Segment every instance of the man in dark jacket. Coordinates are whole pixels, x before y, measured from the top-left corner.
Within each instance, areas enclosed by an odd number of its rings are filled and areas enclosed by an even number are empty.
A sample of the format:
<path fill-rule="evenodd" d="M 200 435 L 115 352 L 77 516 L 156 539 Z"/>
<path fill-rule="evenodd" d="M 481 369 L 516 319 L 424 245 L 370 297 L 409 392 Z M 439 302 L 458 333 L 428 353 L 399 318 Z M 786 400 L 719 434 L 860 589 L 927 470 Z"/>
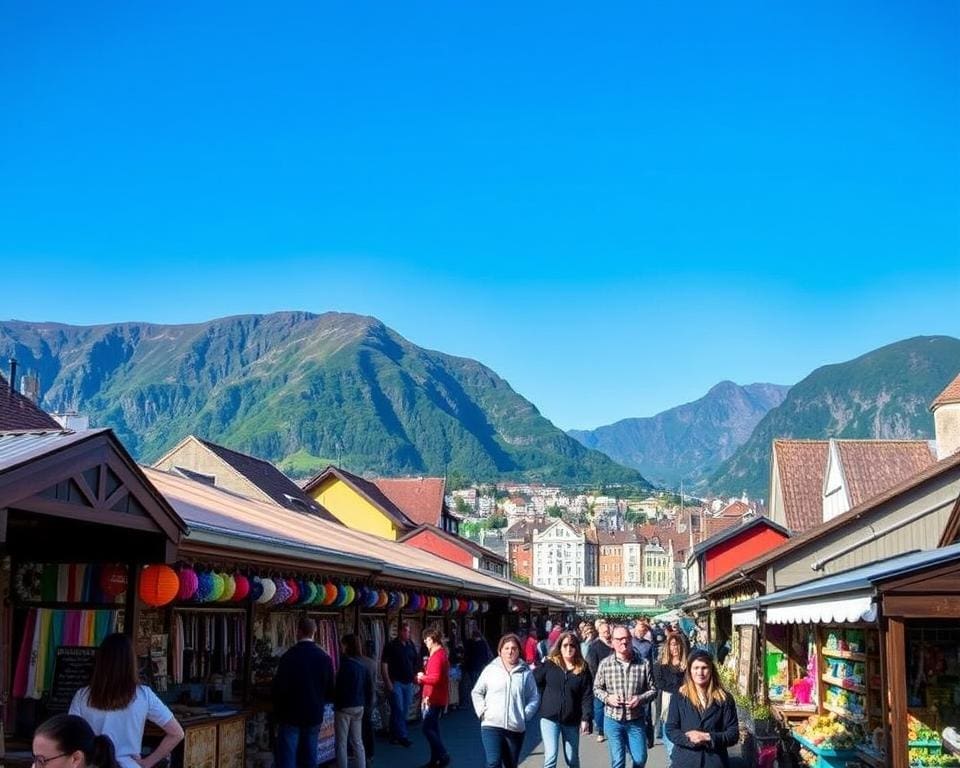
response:
<path fill-rule="evenodd" d="M 382 656 L 381 673 L 390 704 L 390 729 L 391 743 L 398 743 L 407 748 L 413 743 L 408 739 L 407 715 L 413 699 L 415 675 L 420 666 L 420 654 L 411 639 L 410 625 L 405 622 L 400 625 L 398 635 L 387 643 Z"/>
<path fill-rule="evenodd" d="M 595 679 L 600 662 L 613 652 L 610 625 L 604 620 L 600 620 L 597 625 L 598 637 L 590 644 L 585 658 L 591 673 L 591 678 Z M 593 720 L 598 742 L 602 742 L 606 740 L 604 729 L 603 704 L 599 699 L 594 699 L 593 706 Z"/>
<path fill-rule="evenodd" d="M 319 729 L 324 717 L 325 705 L 333 699 L 334 675 L 331 658 L 315 643 L 316 625 L 314 620 L 305 617 L 300 619 L 297 631 L 298 641 L 281 658 L 273 683 L 273 696 L 274 716 L 279 725 L 275 754 L 275 768 L 316 768 Z"/>
<path fill-rule="evenodd" d="M 341 639 L 342 659 L 336 678 L 335 709 L 336 749 L 338 768 L 348 768 L 348 743 L 352 749 L 359 767 L 366 768 L 366 753 L 362 735 L 362 722 L 365 709 L 372 708 L 374 692 L 372 679 L 366 667 L 361 660 L 359 638 L 353 634 L 346 634 Z"/>

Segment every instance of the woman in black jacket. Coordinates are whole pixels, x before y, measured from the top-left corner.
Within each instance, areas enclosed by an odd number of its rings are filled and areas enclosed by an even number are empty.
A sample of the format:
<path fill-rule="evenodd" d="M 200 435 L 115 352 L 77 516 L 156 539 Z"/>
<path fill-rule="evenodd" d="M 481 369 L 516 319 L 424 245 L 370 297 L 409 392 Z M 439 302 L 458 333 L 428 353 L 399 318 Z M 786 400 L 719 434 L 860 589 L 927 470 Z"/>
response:
<path fill-rule="evenodd" d="M 739 726 L 734 701 L 720 683 L 713 658 L 707 651 L 696 650 L 690 655 L 683 684 L 678 694 L 673 696 L 670 702 L 666 724 L 667 738 L 674 744 L 670 764 L 672 768 L 729 768 L 728 748 L 739 741 Z"/>
<path fill-rule="evenodd" d="M 667 635 L 666 640 L 663 644 L 658 661 L 654 664 L 653 673 L 653 682 L 660 695 L 659 718 L 663 725 L 661 730 L 668 759 L 672 753 L 672 745 L 666 735 L 665 723 L 671 698 L 679 692 L 684 680 L 689 652 L 685 638 L 680 632 L 672 632 Z"/>
<path fill-rule="evenodd" d="M 559 750 L 559 742 L 563 742 L 566 765 L 570 768 L 579 768 L 579 739 L 581 734 L 589 733 L 593 714 L 593 682 L 591 673 L 582 655 L 578 638 L 574 632 L 563 632 L 545 662 L 534 670 L 534 675 L 540 694 L 541 733 L 544 746 L 544 768 L 556 768 Z"/>

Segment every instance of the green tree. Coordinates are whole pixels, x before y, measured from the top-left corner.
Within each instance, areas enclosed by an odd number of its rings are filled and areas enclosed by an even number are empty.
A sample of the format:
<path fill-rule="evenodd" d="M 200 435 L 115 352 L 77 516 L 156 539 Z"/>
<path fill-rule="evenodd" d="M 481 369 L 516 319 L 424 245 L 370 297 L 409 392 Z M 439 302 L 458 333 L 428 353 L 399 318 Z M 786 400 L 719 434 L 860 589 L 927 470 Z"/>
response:
<path fill-rule="evenodd" d="M 455 499 L 455 512 L 461 516 L 471 516 L 474 514 L 474 510 L 462 497 L 458 496 Z"/>
<path fill-rule="evenodd" d="M 507 517 L 501 514 L 493 515 L 487 520 L 487 524 L 490 529 L 501 529 L 507 527 Z"/>
<path fill-rule="evenodd" d="M 546 508 L 546 514 L 551 517 L 557 518 L 562 517 L 563 511 L 560 507 L 555 505 L 552 505 Z"/>

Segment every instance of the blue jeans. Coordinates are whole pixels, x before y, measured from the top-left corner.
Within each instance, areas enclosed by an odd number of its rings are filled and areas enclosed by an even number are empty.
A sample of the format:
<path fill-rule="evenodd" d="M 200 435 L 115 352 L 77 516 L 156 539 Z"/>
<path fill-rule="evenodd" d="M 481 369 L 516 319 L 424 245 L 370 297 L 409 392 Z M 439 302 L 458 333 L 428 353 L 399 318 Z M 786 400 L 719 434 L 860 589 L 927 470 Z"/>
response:
<path fill-rule="evenodd" d="M 626 750 L 629 749 L 633 767 L 640 768 L 646 765 L 647 753 L 646 728 L 644 719 L 629 721 L 621 721 L 605 716 L 604 728 L 608 741 L 609 752 L 611 760 L 611 768 L 625 768 Z"/>
<path fill-rule="evenodd" d="M 439 706 L 429 706 L 426 710 L 423 718 L 422 727 L 422 732 L 430 747 L 431 759 L 431 763 L 438 763 L 447 757 L 447 751 L 441 739 L 439 727 L 439 722 L 443 707 Z"/>
<path fill-rule="evenodd" d="M 563 741 L 564 755 L 567 768 L 579 768 L 579 752 L 580 724 L 562 724 L 542 717 L 540 721 L 541 734 L 544 748 L 544 759 L 543 768 L 555 768 L 558 758 L 560 741 Z"/>
<path fill-rule="evenodd" d="M 604 710 L 604 705 L 602 701 L 595 697 L 593 700 L 593 710 L 594 716 L 593 720 L 596 733 L 599 737 L 604 735 L 604 721 L 605 717 Z"/>
<path fill-rule="evenodd" d="M 524 733 L 511 731 L 502 728 L 481 726 L 481 739 L 485 755 L 485 768 L 518 768 L 521 750 L 524 738 Z"/>
<path fill-rule="evenodd" d="M 390 729 L 391 737 L 395 739 L 408 739 L 407 716 L 413 697 L 413 683 L 403 683 L 393 682 L 393 690 L 389 692 L 390 710 Z"/>
<path fill-rule="evenodd" d="M 275 747 L 275 768 L 316 768 L 318 752 L 318 740 L 319 726 L 306 727 L 284 724 L 280 724 Z"/>
<path fill-rule="evenodd" d="M 663 742 L 668 758 L 672 755 L 673 747 L 673 743 L 668 739 L 666 731 L 665 722 L 661 726 L 661 734 Z"/>

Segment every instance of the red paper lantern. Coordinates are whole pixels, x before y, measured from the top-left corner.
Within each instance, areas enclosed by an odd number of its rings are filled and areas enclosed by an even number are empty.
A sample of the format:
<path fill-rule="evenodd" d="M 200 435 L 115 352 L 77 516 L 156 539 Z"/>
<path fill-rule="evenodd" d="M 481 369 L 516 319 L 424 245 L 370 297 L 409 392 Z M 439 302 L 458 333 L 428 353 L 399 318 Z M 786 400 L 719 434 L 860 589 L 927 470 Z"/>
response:
<path fill-rule="evenodd" d="M 233 596 L 233 600 L 238 602 L 243 600 L 250 594 L 250 582 L 246 576 L 238 574 L 235 578 L 235 591 Z"/>
<path fill-rule="evenodd" d="M 300 593 L 299 586 L 296 580 L 292 579 L 287 579 L 286 581 L 291 591 L 291 595 L 286 601 L 287 604 L 291 604 L 296 603 L 299 598 Z"/>
<path fill-rule="evenodd" d="M 141 600 L 146 604 L 155 607 L 165 605 L 170 602 L 177 596 L 180 586 L 178 577 L 175 571 L 167 565 L 147 565 L 141 573 L 138 592 Z"/>
<path fill-rule="evenodd" d="M 99 581 L 101 589 L 108 597 L 116 597 L 126 591 L 127 583 L 127 572 L 125 566 L 113 565 L 107 565 L 102 568 Z"/>

